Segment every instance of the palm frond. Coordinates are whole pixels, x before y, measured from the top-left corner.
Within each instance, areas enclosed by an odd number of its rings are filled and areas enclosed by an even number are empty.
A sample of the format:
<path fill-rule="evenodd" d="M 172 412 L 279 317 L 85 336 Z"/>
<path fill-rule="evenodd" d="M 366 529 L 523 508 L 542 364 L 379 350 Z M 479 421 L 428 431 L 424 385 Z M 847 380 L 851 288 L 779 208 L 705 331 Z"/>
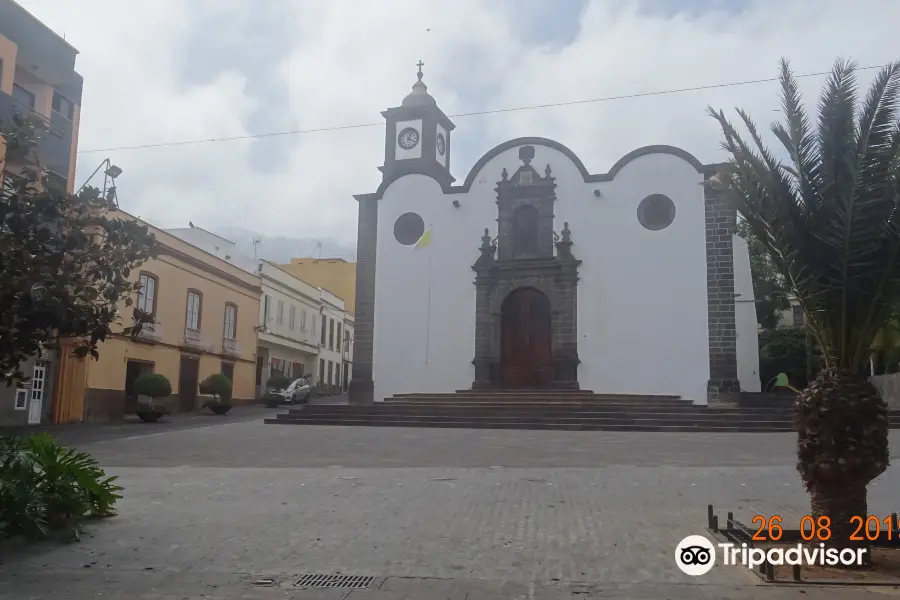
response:
<path fill-rule="evenodd" d="M 828 304 L 839 311 L 833 323 L 839 337 L 836 342 L 840 348 L 848 348 L 852 332 L 848 326 L 851 319 L 847 285 L 853 260 L 857 247 L 854 243 L 854 221 L 858 213 L 853 192 L 854 178 L 856 128 L 855 119 L 856 89 L 855 63 L 837 59 L 819 101 L 819 140 L 822 159 L 823 187 L 830 200 L 822 206 L 826 209 L 824 215 L 834 226 L 818 228 L 816 235 L 826 244 L 832 247 L 832 251 L 823 254 L 824 261 L 821 275 L 832 283 L 827 288 L 829 294 L 835 295 Z"/>
<path fill-rule="evenodd" d="M 793 161 L 795 168 L 783 167 L 795 177 L 799 195 L 807 210 L 813 218 L 822 205 L 821 189 L 822 185 L 820 169 L 821 156 L 811 129 L 809 119 L 803 106 L 797 81 L 790 70 L 789 62 L 783 59 L 781 65 L 782 108 L 786 118 L 787 127 L 780 123 L 773 123 L 772 130 L 782 143 Z"/>
<path fill-rule="evenodd" d="M 748 113 L 737 111 L 749 136 L 748 144 L 720 110 L 709 109 L 709 114 L 718 121 L 724 136 L 723 147 L 731 157 L 712 184 L 728 196 L 764 246 L 802 306 L 811 329 L 822 349 L 826 366 L 855 372 L 867 361 L 873 338 L 889 317 L 900 294 L 900 127 L 900 65 L 890 65 L 879 74 L 857 112 L 857 89 L 854 63 L 838 59 L 820 97 L 815 129 L 805 110 L 796 81 L 786 61 L 781 62 L 781 98 L 785 122 L 772 124 L 771 131 L 787 151 L 791 164 L 783 164 L 765 144 Z"/>
<path fill-rule="evenodd" d="M 859 245 L 868 248 L 867 252 L 858 256 L 865 274 L 877 278 L 873 286 L 874 294 L 869 302 L 868 313 L 860 328 L 861 345 L 866 336 L 874 336 L 881 323 L 894 308 L 892 294 L 900 292 L 899 269 L 895 267 L 900 257 L 900 233 L 897 229 L 897 168 L 900 163 L 900 138 L 897 121 L 900 110 L 900 63 L 894 63 L 881 71 L 869 91 L 861 113 L 857 141 L 857 157 L 855 194 L 861 201 L 860 229 L 868 233 L 868 237 L 857 241 Z M 857 346 L 856 353 L 864 353 L 866 349 Z"/>
<path fill-rule="evenodd" d="M 789 282 L 792 289 L 804 291 L 797 296 L 807 314 L 813 314 L 813 309 L 803 304 L 818 295 L 814 288 L 815 274 L 798 255 L 810 242 L 806 229 L 804 212 L 798 201 L 794 188 L 781 165 L 765 147 L 752 120 L 742 111 L 738 111 L 756 146 L 756 151 L 746 143 L 721 111 L 710 108 L 708 113 L 718 120 L 724 134 L 723 147 L 732 158 L 712 184 L 733 202 L 752 231 L 771 254 L 783 277 Z"/>

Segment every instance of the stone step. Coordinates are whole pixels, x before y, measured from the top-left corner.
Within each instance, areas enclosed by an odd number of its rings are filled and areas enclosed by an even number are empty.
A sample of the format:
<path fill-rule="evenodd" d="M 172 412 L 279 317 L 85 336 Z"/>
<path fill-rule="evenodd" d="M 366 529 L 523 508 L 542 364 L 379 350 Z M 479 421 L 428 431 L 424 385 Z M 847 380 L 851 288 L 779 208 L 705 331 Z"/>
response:
<path fill-rule="evenodd" d="M 594 393 L 590 390 L 528 390 L 460 390 L 450 393 L 409 393 L 396 395 L 371 405 L 307 405 L 295 407 L 275 418 L 266 419 L 266 423 L 314 425 L 459 428 L 477 429 L 651 431 L 695 432 L 704 431 L 735 432 L 794 431 L 792 403 L 720 404 L 713 407 L 695 404 L 678 396 Z M 900 411 L 892 411 L 891 428 L 900 428 Z"/>
<path fill-rule="evenodd" d="M 623 405 L 672 406 L 690 406 L 694 404 L 690 401 L 677 399 L 654 399 L 602 398 L 586 397 L 582 398 L 560 397 L 523 396 L 515 397 L 464 397 L 466 396 L 441 398 L 417 396 L 412 396 L 400 398 L 394 397 L 385 399 L 383 403 L 419 403 L 456 404 L 467 403 L 471 404 L 486 403 L 506 404 L 537 403 L 548 404 L 571 403 Z"/>
<path fill-rule="evenodd" d="M 279 418 L 265 420 L 266 423 L 275 424 L 346 426 L 441 428 L 492 429 L 537 430 L 602 431 L 715 432 L 773 432 L 778 431 L 789 432 L 793 430 L 792 426 L 780 423 L 726 424 L 712 424 L 701 422 L 676 423 L 664 421 L 647 421 L 635 423 L 575 420 L 571 421 L 555 420 L 516 422 L 499 419 L 476 421 L 469 419 L 401 419 L 380 417 L 376 419 L 350 418 L 308 419 L 279 415 Z"/>
<path fill-rule="evenodd" d="M 443 399 L 474 398 L 486 398 L 511 399 L 527 397 L 546 398 L 581 398 L 619 400 L 684 400 L 680 397 L 669 395 L 615 394 L 594 393 L 589 391 L 575 390 L 523 390 L 515 391 L 505 390 L 501 391 L 481 390 L 463 390 L 452 393 L 411 393 L 395 394 L 390 398 L 428 398 Z"/>
<path fill-rule="evenodd" d="M 349 419 L 378 420 L 382 419 L 465 420 L 473 422 L 484 422 L 498 420 L 520 423 L 565 421 L 566 422 L 599 422 L 624 423 L 651 422 L 677 424 L 694 424 L 698 423 L 717 424 L 737 424 L 776 423 L 780 425 L 792 426 L 792 420 L 766 416 L 739 418 L 698 418 L 688 415 L 663 415 L 659 416 L 639 415 L 508 415 L 500 414 L 495 415 L 409 414 L 320 413 L 303 414 L 299 412 L 286 414 L 284 418 L 307 420 L 342 420 Z"/>
<path fill-rule="evenodd" d="M 471 394 L 494 395 L 538 394 L 553 395 L 592 395 L 596 393 L 591 390 L 577 389 L 562 389 L 540 388 L 526 388 L 517 390 L 513 389 L 474 389 L 457 390 L 448 394 L 460 395 Z M 438 392 L 441 396 L 449 392 Z"/>
<path fill-rule="evenodd" d="M 376 405 L 385 408 L 415 408 L 434 409 L 453 408 L 470 410 L 487 409 L 532 410 L 550 409 L 561 410 L 589 410 L 620 412 L 632 410 L 637 411 L 707 411 L 719 413 L 733 412 L 737 410 L 774 410 L 772 409 L 741 409 L 727 410 L 715 409 L 703 406 L 685 405 L 642 405 L 618 404 L 580 403 L 567 403 L 559 402 L 551 403 L 541 402 L 519 403 L 496 403 L 492 402 L 476 403 L 411 403 L 393 402 L 391 403 L 380 403 Z M 789 411 L 780 411 L 773 409 L 777 412 L 791 412 Z"/>
<path fill-rule="evenodd" d="M 513 418 L 545 418 L 556 417 L 589 418 L 642 418 L 650 416 L 661 418 L 681 418 L 721 420 L 738 419 L 767 419 L 792 421 L 793 413 L 767 410 L 742 410 L 726 411 L 709 409 L 702 407 L 674 410 L 652 409 L 611 410 L 592 407 L 585 408 L 573 407 L 516 407 L 494 406 L 463 407 L 447 406 L 434 407 L 416 406 L 321 406 L 311 405 L 291 408 L 288 413 L 298 415 L 319 415 L 324 414 L 347 415 L 380 415 L 445 416 L 501 416 Z"/>

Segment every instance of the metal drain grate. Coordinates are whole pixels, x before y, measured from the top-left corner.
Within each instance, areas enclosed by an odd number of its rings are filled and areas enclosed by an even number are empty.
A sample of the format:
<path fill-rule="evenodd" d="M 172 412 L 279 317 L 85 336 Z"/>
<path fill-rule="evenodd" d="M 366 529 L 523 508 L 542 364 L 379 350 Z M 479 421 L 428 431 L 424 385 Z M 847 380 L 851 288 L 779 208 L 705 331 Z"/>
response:
<path fill-rule="evenodd" d="M 338 575 L 306 574 L 301 576 L 294 585 L 313 588 L 331 588 L 354 589 L 367 589 L 376 578 L 369 576 Z"/>

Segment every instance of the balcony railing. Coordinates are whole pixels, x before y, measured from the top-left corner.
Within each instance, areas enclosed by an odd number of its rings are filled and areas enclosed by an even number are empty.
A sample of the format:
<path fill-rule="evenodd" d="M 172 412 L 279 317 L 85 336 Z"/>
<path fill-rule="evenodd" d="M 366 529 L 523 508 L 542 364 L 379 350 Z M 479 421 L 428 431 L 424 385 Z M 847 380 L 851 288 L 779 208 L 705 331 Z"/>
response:
<path fill-rule="evenodd" d="M 64 178 L 68 177 L 71 155 L 72 123 L 60 115 L 56 115 L 51 119 L 46 118 L 25 105 L 17 101 L 10 95 L 0 92 L 0 122 L 5 126 L 11 126 L 15 115 L 26 117 L 30 115 L 38 117 L 46 126 L 47 130 L 43 131 L 37 142 L 37 154 L 45 169 L 58 176 Z"/>
<path fill-rule="evenodd" d="M 222 353 L 227 355 L 234 356 L 239 356 L 242 354 L 241 349 L 241 344 L 237 340 L 224 338 L 222 346 Z"/>
<path fill-rule="evenodd" d="M 183 346 L 196 350 L 210 352 L 214 351 L 214 346 L 205 340 L 199 331 L 189 329 L 185 329 L 183 339 Z"/>
<path fill-rule="evenodd" d="M 162 324 L 156 323 L 143 324 L 140 332 L 136 338 L 139 341 L 150 343 L 156 343 L 161 341 L 163 336 Z"/>

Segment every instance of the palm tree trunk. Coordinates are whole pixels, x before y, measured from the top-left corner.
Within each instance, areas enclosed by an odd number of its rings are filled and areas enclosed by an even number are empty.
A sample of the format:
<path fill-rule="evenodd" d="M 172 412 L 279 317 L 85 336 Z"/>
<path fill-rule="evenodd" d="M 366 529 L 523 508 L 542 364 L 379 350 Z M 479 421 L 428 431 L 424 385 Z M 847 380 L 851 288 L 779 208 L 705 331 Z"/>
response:
<path fill-rule="evenodd" d="M 821 540 L 830 546 L 840 548 L 858 547 L 867 542 L 853 541 L 849 538 L 859 526 L 850 520 L 857 516 L 865 520 L 867 513 L 866 488 L 869 482 L 884 472 L 888 464 L 888 412 L 886 404 L 864 373 L 848 373 L 835 369 L 825 369 L 796 399 L 794 409 L 798 440 L 798 470 L 811 496 L 811 512 L 815 519 L 826 515 L 830 520 L 831 537 Z"/>
<path fill-rule="evenodd" d="M 811 503 L 811 514 L 817 524 L 822 516 L 830 518 L 830 539 L 824 540 L 825 535 L 812 539 L 816 545 L 822 540 L 826 545 L 839 548 L 862 547 L 866 545 L 864 531 L 858 531 L 860 524 L 851 521 L 854 516 L 861 516 L 864 522 L 867 515 L 867 490 L 865 481 L 856 481 L 840 487 L 824 485 L 811 487 L 810 491 Z M 864 540 L 850 540 L 854 532 Z"/>

